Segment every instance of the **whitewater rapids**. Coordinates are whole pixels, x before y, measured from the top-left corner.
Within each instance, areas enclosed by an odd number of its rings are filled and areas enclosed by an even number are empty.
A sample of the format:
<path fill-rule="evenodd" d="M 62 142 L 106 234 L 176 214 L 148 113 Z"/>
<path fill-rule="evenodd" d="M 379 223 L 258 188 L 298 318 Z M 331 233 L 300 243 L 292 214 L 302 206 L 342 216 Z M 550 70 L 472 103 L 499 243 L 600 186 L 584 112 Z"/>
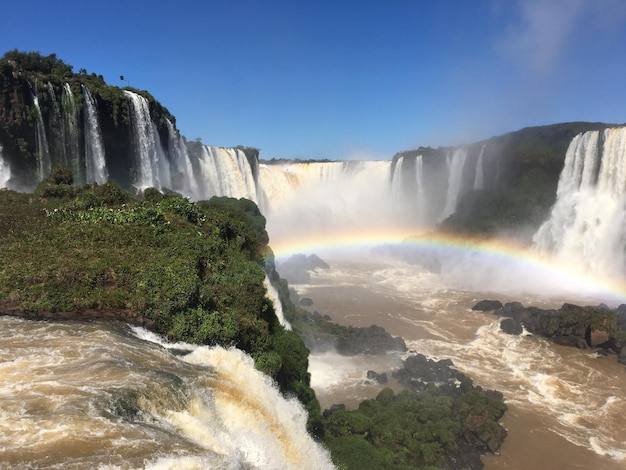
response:
<path fill-rule="evenodd" d="M 35 322 L 0 316 L 0 469 L 46 468 L 153 469 L 333 469 L 328 453 L 306 433 L 306 412 L 297 400 L 284 398 L 269 378 L 255 369 L 251 358 L 238 350 L 166 343 L 159 337 L 140 328 L 98 323 Z"/>

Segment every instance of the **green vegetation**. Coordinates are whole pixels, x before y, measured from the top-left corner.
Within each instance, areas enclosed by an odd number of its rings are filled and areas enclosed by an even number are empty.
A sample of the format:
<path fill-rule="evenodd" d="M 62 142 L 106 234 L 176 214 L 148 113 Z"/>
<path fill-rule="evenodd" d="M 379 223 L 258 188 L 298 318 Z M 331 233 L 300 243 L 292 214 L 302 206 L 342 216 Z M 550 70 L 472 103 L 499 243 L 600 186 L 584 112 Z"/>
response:
<path fill-rule="evenodd" d="M 480 435 L 493 432 L 493 427 L 498 427 L 497 421 L 506 409 L 506 405 L 476 390 L 455 396 L 446 396 L 435 385 L 429 385 L 425 391 L 418 394 L 408 389 L 396 394 L 388 388 L 381 391 L 376 399 L 363 401 L 356 410 L 335 412 L 325 419 L 326 431 L 325 442 L 339 468 L 349 470 L 377 470 L 392 469 L 397 470 L 447 468 L 447 460 L 460 453 L 459 443 L 463 442 L 467 435 Z"/>
<path fill-rule="evenodd" d="M 195 204 L 177 195 L 164 195 L 153 189 L 145 190 L 143 199 L 133 199 L 115 184 L 72 186 L 72 178 L 65 168 L 56 166 L 49 177 L 39 184 L 33 195 L 0 189 L 0 305 L 33 318 L 68 318 L 63 312 L 74 312 L 77 319 L 85 312 L 114 312 L 113 318 L 143 323 L 172 340 L 240 348 L 254 357 L 258 368 L 274 378 L 283 392 L 297 395 L 310 413 L 310 428 L 319 433 L 319 405 L 309 384 L 308 351 L 300 337 L 279 325 L 264 285 L 263 253 L 267 242 L 263 219 L 255 205 L 248 200 L 216 199 Z"/>

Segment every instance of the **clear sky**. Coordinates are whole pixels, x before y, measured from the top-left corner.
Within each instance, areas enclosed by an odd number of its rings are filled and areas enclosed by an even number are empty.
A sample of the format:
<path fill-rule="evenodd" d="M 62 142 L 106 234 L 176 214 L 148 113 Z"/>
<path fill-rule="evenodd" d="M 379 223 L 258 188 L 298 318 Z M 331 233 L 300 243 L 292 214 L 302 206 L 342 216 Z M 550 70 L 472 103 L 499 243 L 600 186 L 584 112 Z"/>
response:
<path fill-rule="evenodd" d="M 176 116 L 178 130 L 191 141 L 200 137 L 205 144 L 221 146 L 245 145 L 261 148 L 261 158 L 389 158 L 398 151 L 424 146 L 452 145 L 478 140 L 525 127 L 577 120 L 626 123 L 626 0 L 194 0 L 104 0 L 4 1 L 0 6 L 0 54 L 13 49 L 55 54 L 75 69 L 103 75 L 108 84 L 127 85 L 147 90 Z"/>

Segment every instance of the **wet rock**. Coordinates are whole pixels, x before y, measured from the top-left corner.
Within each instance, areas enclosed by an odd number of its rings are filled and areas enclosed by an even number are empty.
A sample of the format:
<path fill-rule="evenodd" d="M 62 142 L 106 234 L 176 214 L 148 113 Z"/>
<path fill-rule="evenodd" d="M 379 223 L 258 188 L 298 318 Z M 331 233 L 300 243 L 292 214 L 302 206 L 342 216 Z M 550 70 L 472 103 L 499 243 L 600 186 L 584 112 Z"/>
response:
<path fill-rule="evenodd" d="M 379 384 L 384 384 L 388 382 L 388 378 L 386 373 L 379 374 L 374 371 L 368 369 L 367 374 L 367 379 L 372 380 Z"/>
<path fill-rule="evenodd" d="M 307 307 L 311 306 L 314 303 L 312 299 L 310 298 L 301 298 L 300 301 L 300 305 Z"/>
<path fill-rule="evenodd" d="M 495 311 L 501 309 L 503 306 L 501 302 L 497 300 L 482 300 L 472 307 L 472 310 L 479 311 Z"/>
<path fill-rule="evenodd" d="M 508 334 L 515 335 L 519 335 L 523 332 L 523 328 L 520 322 L 512 318 L 503 318 L 500 322 L 500 326 L 503 331 Z"/>
<path fill-rule="evenodd" d="M 333 404 L 329 409 L 325 409 L 323 412 L 323 417 L 326 418 L 330 417 L 332 414 L 338 411 L 345 411 L 346 408 L 344 404 Z"/>

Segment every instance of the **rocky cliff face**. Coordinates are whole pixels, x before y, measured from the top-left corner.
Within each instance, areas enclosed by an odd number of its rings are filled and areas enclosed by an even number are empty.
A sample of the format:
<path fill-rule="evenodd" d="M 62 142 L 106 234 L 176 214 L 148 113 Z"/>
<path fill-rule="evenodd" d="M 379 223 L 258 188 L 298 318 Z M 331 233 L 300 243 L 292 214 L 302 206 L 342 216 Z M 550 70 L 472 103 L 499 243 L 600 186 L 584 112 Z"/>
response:
<path fill-rule="evenodd" d="M 82 71 L 78 74 L 54 55 L 44 57 L 36 53 L 21 53 L 13 51 L 0 58 L 0 143 L 3 161 L 10 167 L 12 187 L 29 190 L 49 174 L 54 163 L 62 163 L 73 171 L 75 182 L 81 183 L 94 181 L 91 169 L 95 158 L 104 158 L 109 178 L 126 187 L 132 186 L 139 170 L 141 157 L 133 140 L 137 138 L 131 100 L 121 88 L 107 85 L 102 77 Z M 168 149 L 172 134 L 168 126 L 168 120 L 173 126 L 175 118 L 147 92 L 132 90 L 146 101 L 154 128 L 163 147 Z"/>

